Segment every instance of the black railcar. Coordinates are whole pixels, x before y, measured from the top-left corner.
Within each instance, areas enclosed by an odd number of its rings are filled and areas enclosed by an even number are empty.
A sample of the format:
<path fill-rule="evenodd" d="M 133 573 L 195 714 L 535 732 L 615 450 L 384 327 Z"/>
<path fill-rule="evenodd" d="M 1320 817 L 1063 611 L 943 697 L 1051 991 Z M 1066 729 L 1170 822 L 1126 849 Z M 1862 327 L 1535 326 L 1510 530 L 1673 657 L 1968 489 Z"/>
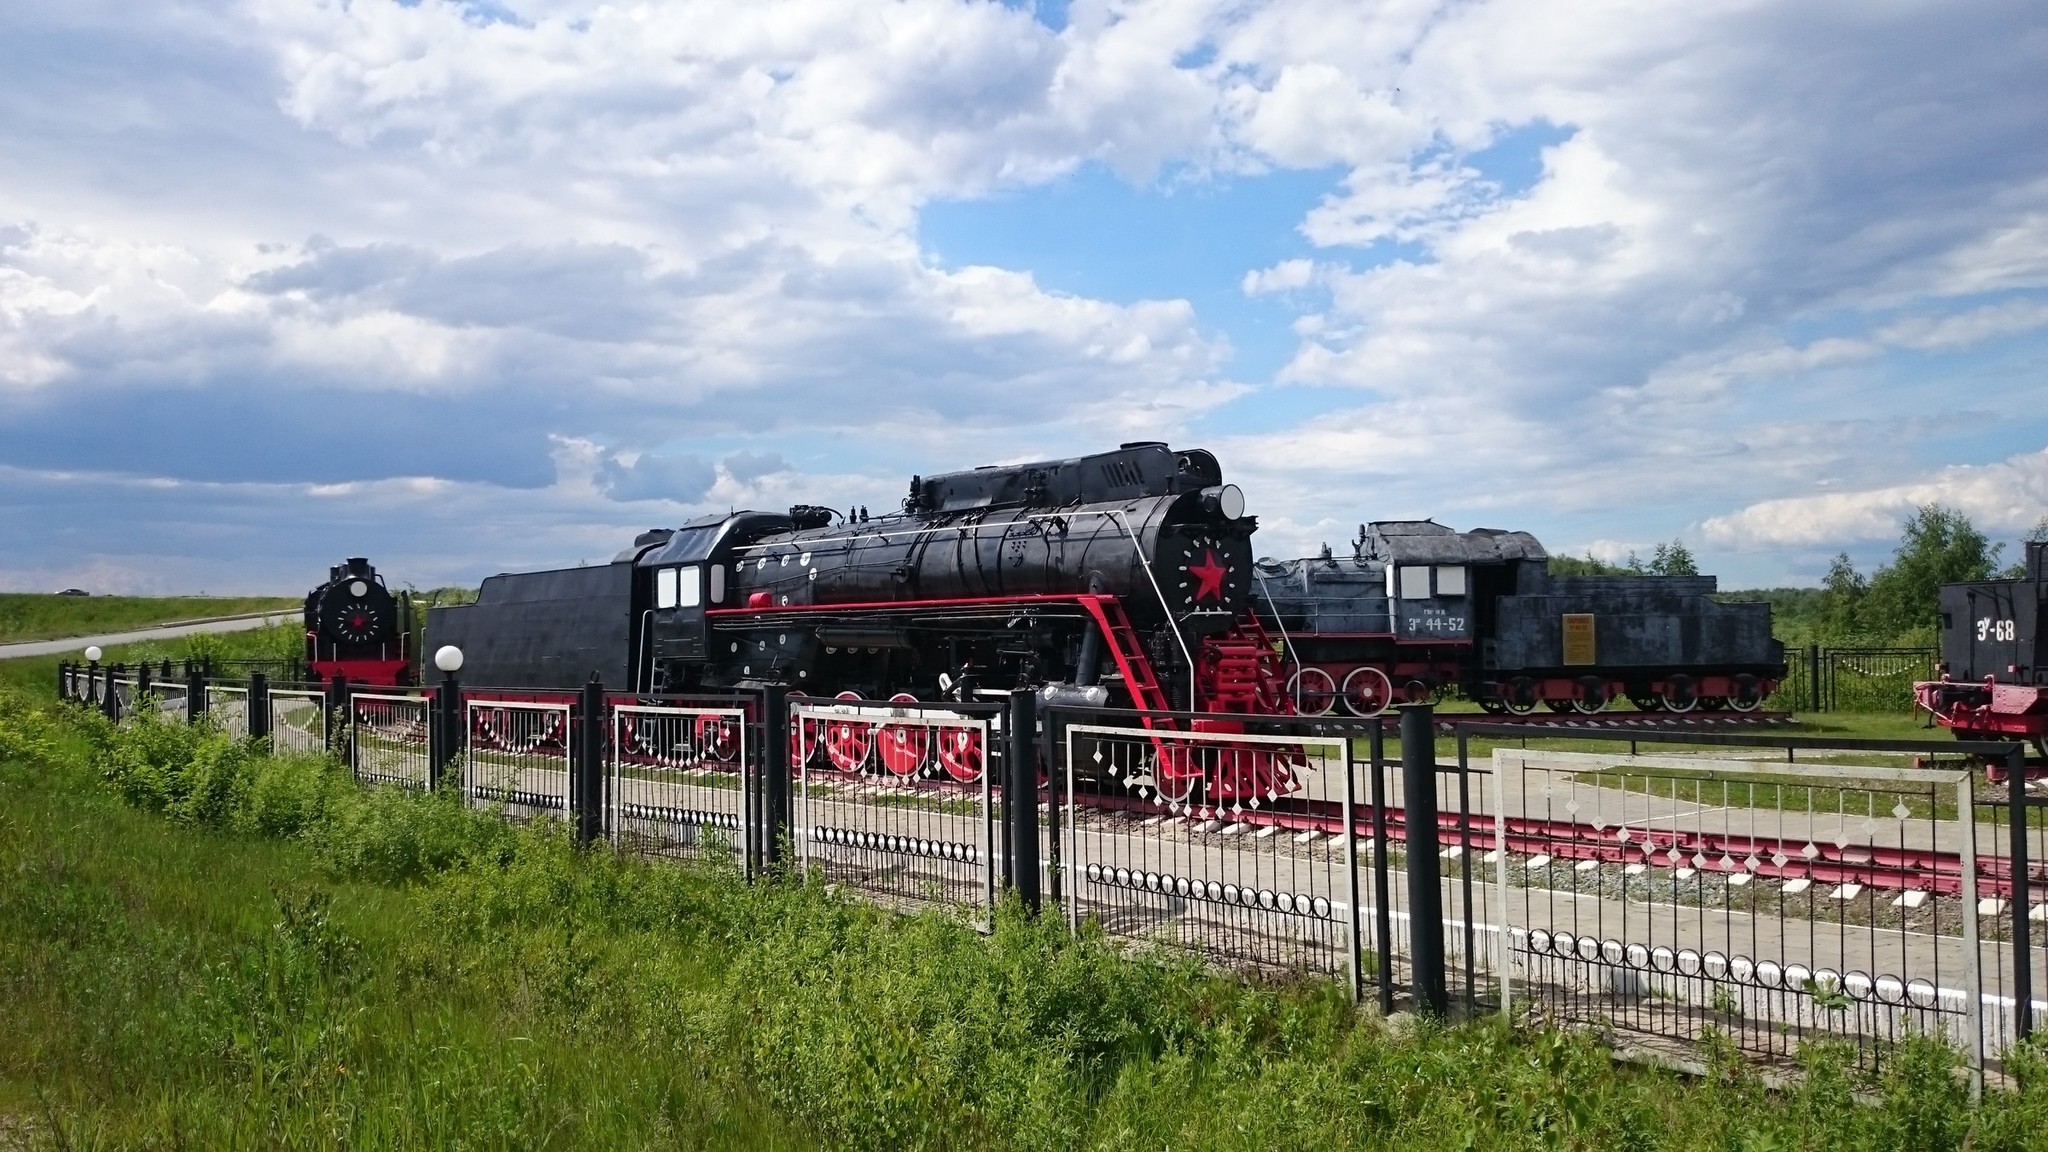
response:
<path fill-rule="evenodd" d="M 1454 685 L 1490 711 L 1522 714 L 1544 705 L 1556 711 L 1598 712 L 1624 695 L 1642 709 L 1688 712 L 1700 707 L 1754 711 L 1786 673 L 1782 645 L 1771 637 L 1768 605 L 1716 602 L 1714 578 L 1693 576 L 1551 576 L 1543 547 L 1528 533 L 1483 529 L 1460 533 L 1430 521 L 1387 521 L 1362 526 L 1351 556 L 1259 562 L 1255 598 L 1291 650 L 1289 692 L 1302 712 L 1348 711 L 1369 716 L 1396 702 Z"/>

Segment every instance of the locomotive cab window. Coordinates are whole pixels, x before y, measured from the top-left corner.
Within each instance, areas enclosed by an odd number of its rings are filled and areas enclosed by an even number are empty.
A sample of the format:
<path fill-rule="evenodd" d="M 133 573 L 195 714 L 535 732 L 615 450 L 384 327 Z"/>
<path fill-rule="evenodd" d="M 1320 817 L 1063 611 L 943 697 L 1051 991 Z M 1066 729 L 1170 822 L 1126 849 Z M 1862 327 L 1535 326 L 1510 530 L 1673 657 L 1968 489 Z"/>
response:
<path fill-rule="evenodd" d="M 1421 600 L 1430 598 L 1430 570 L 1428 566 L 1402 566 L 1398 568 L 1399 576 L 1399 597 L 1404 600 Z"/>
<path fill-rule="evenodd" d="M 1441 566 L 1436 569 L 1436 592 L 1438 596 L 1461 597 L 1467 594 L 1467 572 L 1463 566 Z"/>
<path fill-rule="evenodd" d="M 725 570 L 723 565 L 714 564 L 709 566 L 708 575 L 708 599 L 711 604 L 723 603 L 725 596 Z"/>
<path fill-rule="evenodd" d="M 655 607 L 659 610 L 697 607 L 702 603 L 700 566 L 691 565 L 680 567 L 664 567 L 656 570 Z"/>

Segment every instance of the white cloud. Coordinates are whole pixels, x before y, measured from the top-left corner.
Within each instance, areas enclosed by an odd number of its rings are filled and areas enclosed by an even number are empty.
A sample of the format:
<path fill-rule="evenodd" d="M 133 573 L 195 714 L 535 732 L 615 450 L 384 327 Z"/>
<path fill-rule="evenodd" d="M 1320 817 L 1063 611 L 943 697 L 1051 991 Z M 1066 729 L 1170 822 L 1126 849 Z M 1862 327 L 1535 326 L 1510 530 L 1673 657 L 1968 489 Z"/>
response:
<path fill-rule="evenodd" d="M 1908 482 L 1843 492 L 1832 492 L 1759 501 L 1736 512 L 1707 519 L 1702 526 L 1709 541 L 1730 548 L 1755 549 L 1897 539 L 1902 522 L 1917 507 L 1937 502 L 1964 512 L 1980 530 L 2017 535 L 2031 528 L 2048 510 L 2048 448 L 1993 464 L 1952 466 Z"/>

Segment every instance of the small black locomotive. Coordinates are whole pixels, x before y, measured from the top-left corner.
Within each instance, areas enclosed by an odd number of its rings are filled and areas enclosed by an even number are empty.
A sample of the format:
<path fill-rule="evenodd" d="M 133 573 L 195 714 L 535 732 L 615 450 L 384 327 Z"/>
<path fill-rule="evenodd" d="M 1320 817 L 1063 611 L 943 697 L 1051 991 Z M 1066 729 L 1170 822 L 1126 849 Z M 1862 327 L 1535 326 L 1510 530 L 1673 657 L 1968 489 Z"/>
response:
<path fill-rule="evenodd" d="M 1542 705 L 1556 711 L 1599 712 L 1623 696 L 1642 709 L 1683 713 L 1699 708 L 1754 712 L 1786 673 L 1782 644 L 1771 637 L 1769 605 L 1718 603 L 1713 576 L 1551 576 L 1543 547 L 1528 533 L 1486 529 L 1460 533 L 1431 521 L 1386 521 L 1362 525 L 1351 556 L 1258 562 L 1254 597 L 1291 652 L 1288 692 L 1301 712 L 1319 714 L 1341 709 L 1359 716 L 1375 715 L 1399 699 L 1415 699 L 1454 685 L 1489 711 L 1524 715 Z"/>
<path fill-rule="evenodd" d="M 411 648 L 410 603 L 392 595 L 367 558 L 353 557 L 331 567 L 328 580 L 308 592 L 304 606 L 305 662 L 308 674 L 323 682 L 339 677 L 363 685 L 386 686 L 412 683 L 415 664 Z"/>
<path fill-rule="evenodd" d="M 1916 703 L 1962 739 L 2023 740 L 2032 743 L 2037 753 L 2048 757 L 2048 658 L 2048 640 L 2043 637 L 2044 620 L 2048 620 L 2048 543 L 2028 542 L 2021 577 L 1943 585 L 1940 592 L 1941 655 L 1936 679 L 1915 684 Z"/>
<path fill-rule="evenodd" d="M 503 688 L 572 688 L 592 677 L 635 693 L 687 692 L 783 683 L 809 694 L 878 699 L 965 699 L 978 691 L 1050 685 L 1077 690 L 1082 698 L 1150 709 L 1276 710 L 1282 706 L 1276 657 L 1248 607 L 1254 519 L 1210 452 L 1145 442 L 1090 456 L 914 478 L 900 511 L 878 516 L 799 505 L 782 514 L 744 511 L 643 533 L 607 566 L 490 576 L 472 605 L 430 609 L 432 641 L 463 648 L 467 679 Z"/>

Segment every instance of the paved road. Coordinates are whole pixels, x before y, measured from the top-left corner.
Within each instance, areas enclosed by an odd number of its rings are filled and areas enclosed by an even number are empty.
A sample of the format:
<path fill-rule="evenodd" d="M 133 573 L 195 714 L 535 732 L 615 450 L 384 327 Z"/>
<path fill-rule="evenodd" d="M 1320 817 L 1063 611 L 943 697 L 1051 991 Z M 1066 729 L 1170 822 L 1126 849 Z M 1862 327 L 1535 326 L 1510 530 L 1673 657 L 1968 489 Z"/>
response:
<path fill-rule="evenodd" d="M 288 609 L 259 615 L 229 617 L 185 622 L 111 634 L 0 645 L 0 660 L 81 653 L 86 646 L 95 645 L 103 647 L 181 637 L 201 633 L 222 633 L 248 630 L 291 621 L 301 615 L 300 611 Z"/>

